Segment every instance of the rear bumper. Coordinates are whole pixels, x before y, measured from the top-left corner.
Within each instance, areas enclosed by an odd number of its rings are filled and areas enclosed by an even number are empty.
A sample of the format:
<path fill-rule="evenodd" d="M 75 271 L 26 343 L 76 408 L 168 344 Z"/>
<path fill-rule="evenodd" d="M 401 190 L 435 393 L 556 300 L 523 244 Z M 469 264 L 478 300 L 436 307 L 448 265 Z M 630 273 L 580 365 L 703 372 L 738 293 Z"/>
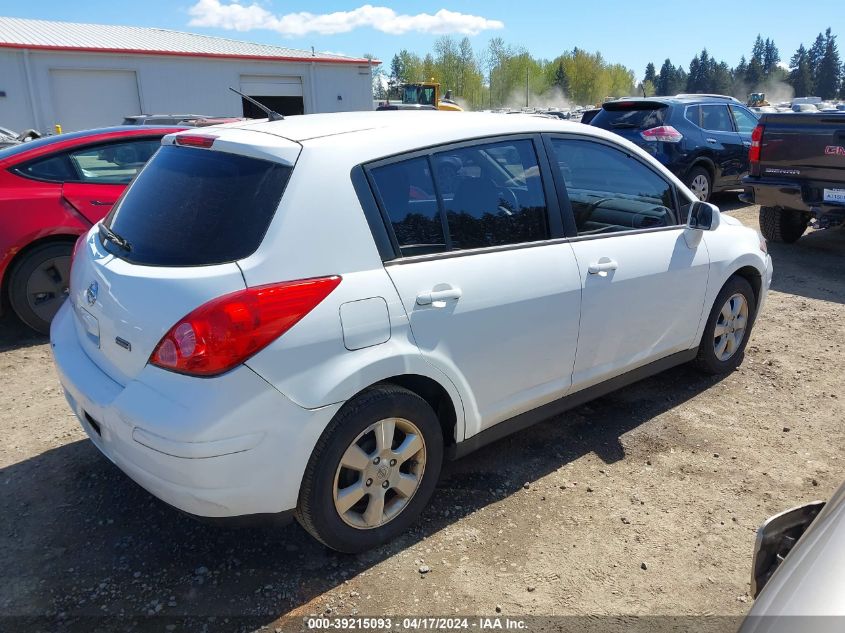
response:
<path fill-rule="evenodd" d="M 821 183 L 780 180 L 747 176 L 742 181 L 745 192 L 739 197 L 743 202 L 768 207 L 776 207 L 808 213 L 817 218 L 822 218 L 826 216 L 845 216 L 845 205 L 824 203 L 822 193 L 824 188 L 844 188 L 843 183 Z"/>
<path fill-rule="evenodd" d="M 51 324 L 51 346 L 57 371 L 68 402 L 91 440 L 102 453 L 148 492 L 187 513 L 204 517 L 228 517 L 286 512 L 296 506 L 302 476 L 316 441 L 340 405 L 311 410 L 298 407 L 245 365 L 212 379 L 193 378 L 147 366 L 136 379 L 122 385 L 114 381 L 93 362 L 79 344 L 69 303 L 65 303 Z"/>

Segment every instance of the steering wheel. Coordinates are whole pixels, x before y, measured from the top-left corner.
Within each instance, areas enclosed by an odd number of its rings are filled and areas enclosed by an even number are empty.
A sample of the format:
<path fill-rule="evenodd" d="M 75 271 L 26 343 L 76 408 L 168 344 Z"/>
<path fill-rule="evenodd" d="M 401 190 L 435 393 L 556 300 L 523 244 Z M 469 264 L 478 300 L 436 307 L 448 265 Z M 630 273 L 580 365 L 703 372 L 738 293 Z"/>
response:
<path fill-rule="evenodd" d="M 590 204 L 584 209 L 576 214 L 576 226 L 581 227 L 589 220 L 596 209 L 604 202 L 612 200 L 612 197 L 604 197 L 606 198 L 601 198 L 595 202 Z"/>
<path fill-rule="evenodd" d="M 497 191 L 497 196 L 499 200 L 498 207 L 498 211 L 504 211 L 509 216 L 511 216 L 519 210 L 520 206 L 515 193 L 511 189 L 505 188 L 499 188 Z"/>

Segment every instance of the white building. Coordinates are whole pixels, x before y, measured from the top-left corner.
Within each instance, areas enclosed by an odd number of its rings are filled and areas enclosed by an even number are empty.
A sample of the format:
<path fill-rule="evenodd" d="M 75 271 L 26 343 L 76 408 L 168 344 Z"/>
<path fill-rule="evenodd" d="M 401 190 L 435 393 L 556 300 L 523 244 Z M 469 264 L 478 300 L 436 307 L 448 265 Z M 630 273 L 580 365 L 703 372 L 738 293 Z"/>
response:
<path fill-rule="evenodd" d="M 50 132 L 57 123 L 66 131 L 120 124 L 125 116 L 139 114 L 189 113 L 216 116 L 260 116 L 228 87 L 232 86 L 284 114 L 309 113 L 372 109 L 371 67 L 369 60 L 153 28 L 84 24 L 0 17 L 0 126 L 16 130 L 31 128 Z"/>

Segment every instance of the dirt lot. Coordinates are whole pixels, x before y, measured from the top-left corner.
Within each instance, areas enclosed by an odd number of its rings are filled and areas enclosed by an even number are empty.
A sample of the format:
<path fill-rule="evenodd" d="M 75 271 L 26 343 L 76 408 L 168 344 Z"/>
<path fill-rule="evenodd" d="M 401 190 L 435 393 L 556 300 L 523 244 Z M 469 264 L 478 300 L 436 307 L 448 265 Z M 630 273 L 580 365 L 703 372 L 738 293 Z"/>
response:
<path fill-rule="evenodd" d="M 687 367 L 674 369 L 497 443 L 445 469 L 435 500 L 416 529 L 398 542 L 360 557 L 333 554 L 315 543 L 296 525 L 278 529 L 227 529 L 196 523 L 158 502 L 101 457 L 84 436 L 61 395 L 46 342 L 7 317 L 0 324 L 0 570 L 0 612 L 12 616 L 45 616 L 38 626 L 55 631 L 54 619 L 88 618 L 85 630 L 161 626 L 170 620 L 143 618 L 148 614 L 195 617 L 193 625 L 176 624 L 176 630 L 196 630 L 197 623 L 224 627 L 268 625 L 272 631 L 284 614 L 378 615 L 436 614 L 501 615 L 657 614 L 742 615 L 750 608 L 749 571 L 755 529 L 766 516 L 801 502 L 829 496 L 845 477 L 845 394 L 842 390 L 845 337 L 845 231 L 819 231 L 792 246 L 770 245 L 776 268 L 770 301 L 754 332 L 743 366 L 722 380 L 704 378 Z M 757 210 L 728 197 L 716 201 L 748 225 L 756 225 Z"/>

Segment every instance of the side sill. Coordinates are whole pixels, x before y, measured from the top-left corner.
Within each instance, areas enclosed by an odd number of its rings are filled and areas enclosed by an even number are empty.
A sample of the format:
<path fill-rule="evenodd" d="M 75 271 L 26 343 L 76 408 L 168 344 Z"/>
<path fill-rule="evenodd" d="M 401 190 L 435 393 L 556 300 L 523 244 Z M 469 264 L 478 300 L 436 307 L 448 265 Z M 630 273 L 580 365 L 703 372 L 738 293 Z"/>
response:
<path fill-rule="evenodd" d="M 457 444 L 446 447 L 445 457 L 450 460 L 458 459 L 491 443 L 590 401 L 681 364 L 691 361 L 696 357 L 699 348 L 693 348 L 663 358 L 606 381 L 571 394 L 552 402 L 499 423 Z"/>

